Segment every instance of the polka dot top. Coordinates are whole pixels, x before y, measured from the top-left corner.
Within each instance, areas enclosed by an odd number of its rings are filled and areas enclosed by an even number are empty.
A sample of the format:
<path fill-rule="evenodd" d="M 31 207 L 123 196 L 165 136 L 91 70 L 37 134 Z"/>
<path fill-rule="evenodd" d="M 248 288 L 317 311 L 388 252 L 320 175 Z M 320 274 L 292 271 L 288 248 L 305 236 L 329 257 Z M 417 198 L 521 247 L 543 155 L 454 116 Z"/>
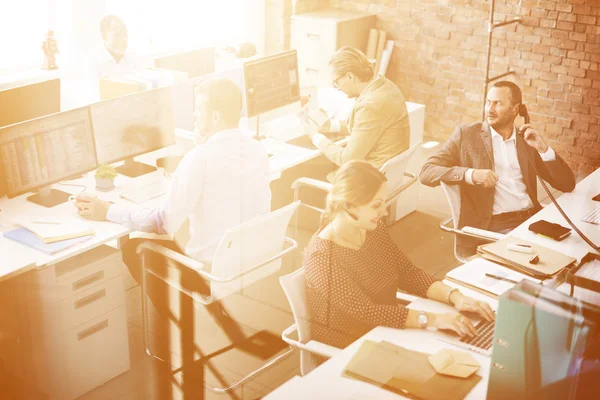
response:
<path fill-rule="evenodd" d="M 428 289 L 435 279 L 415 266 L 394 243 L 389 235 L 385 222 L 381 221 L 375 231 L 368 232 L 363 246 L 359 249 L 355 250 L 341 246 L 331 241 L 315 237 L 305 252 L 304 266 L 306 275 L 308 304 L 311 315 L 311 338 L 339 348 L 344 348 L 376 326 L 385 326 L 403 329 L 409 311 L 396 300 L 397 288 L 424 298 Z"/>

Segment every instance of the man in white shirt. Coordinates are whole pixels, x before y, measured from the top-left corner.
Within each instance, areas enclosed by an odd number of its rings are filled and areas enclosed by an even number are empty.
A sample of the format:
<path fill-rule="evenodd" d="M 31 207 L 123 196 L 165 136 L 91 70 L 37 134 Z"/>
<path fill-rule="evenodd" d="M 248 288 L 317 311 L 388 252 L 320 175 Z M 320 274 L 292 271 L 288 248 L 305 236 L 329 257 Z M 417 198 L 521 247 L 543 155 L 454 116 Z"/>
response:
<path fill-rule="evenodd" d="M 177 232 L 185 220 L 189 219 L 189 241 L 184 248 L 174 241 L 156 240 L 159 244 L 209 264 L 212 259 L 217 246 L 227 229 L 270 212 L 271 193 L 269 186 L 269 158 L 261 144 L 241 132 L 238 126 L 240 118 L 242 99 L 241 91 L 231 80 L 216 79 L 201 83 L 196 92 L 195 131 L 208 140 L 185 155 L 172 178 L 163 205 L 157 208 L 131 209 L 84 195 L 77 196 L 76 206 L 80 215 L 85 218 L 97 220 L 107 220 L 122 224 L 132 229 L 160 234 Z M 140 275 L 140 260 L 134 249 L 145 239 L 131 239 L 123 250 L 123 259 L 134 277 L 139 283 Z M 185 282 L 192 289 L 207 294 L 208 287 L 200 277 L 196 275 L 197 282 Z M 149 293 L 155 305 L 164 299 L 161 295 L 153 296 Z"/>
<path fill-rule="evenodd" d="M 559 191 L 570 192 L 576 187 L 574 175 L 564 160 L 549 147 L 541 135 L 529 123 L 517 128 L 514 123 L 516 118 L 523 111 L 521 90 L 513 82 L 501 81 L 494 84 L 486 95 L 486 122 L 459 126 L 437 154 L 429 158 L 422 168 L 419 179 L 422 183 L 429 186 L 436 186 L 443 182 L 450 185 L 457 184 L 461 186 L 461 207 L 458 227 L 471 226 L 502 233 L 509 232 L 541 209 L 537 196 L 536 174 L 527 157 L 528 153 L 541 177 Z M 459 253 L 463 255 L 473 254 L 478 243 L 471 238 L 459 236 L 457 242 Z"/>

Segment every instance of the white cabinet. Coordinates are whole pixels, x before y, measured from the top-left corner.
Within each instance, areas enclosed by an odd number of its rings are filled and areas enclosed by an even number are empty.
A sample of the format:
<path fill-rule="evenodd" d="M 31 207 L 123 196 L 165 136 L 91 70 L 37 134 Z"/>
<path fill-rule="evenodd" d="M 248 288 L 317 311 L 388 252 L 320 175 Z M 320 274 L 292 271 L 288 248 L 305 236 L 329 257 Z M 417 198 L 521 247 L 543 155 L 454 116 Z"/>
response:
<path fill-rule="evenodd" d="M 23 375 L 28 382 L 32 382 L 52 399 L 74 399 L 130 369 L 129 349 L 122 261 L 120 252 L 108 246 L 101 246 L 77 256 L 37 271 L 31 271 L 17 278 L 15 284 Z"/>
<path fill-rule="evenodd" d="M 298 58 L 300 81 L 302 87 L 314 86 L 321 87 L 330 85 L 331 79 L 328 66 L 329 61 L 335 51 L 344 46 L 352 46 L 365 52 L 370 29 L 375 27 L 376 19 L 375 15 L 335 9 L 328 9 L 315 12 L 296 15 L 292 17 L 291 30 L 291 48 L 298 50 Z"/>

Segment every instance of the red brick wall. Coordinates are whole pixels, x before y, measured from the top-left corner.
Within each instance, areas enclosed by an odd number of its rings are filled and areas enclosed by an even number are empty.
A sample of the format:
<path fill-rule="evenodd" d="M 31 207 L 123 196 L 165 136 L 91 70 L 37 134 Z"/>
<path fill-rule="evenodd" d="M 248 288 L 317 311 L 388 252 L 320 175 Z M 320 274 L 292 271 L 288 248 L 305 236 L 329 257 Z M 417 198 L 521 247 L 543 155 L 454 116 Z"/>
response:
<path fill-rule="evenodd" d="M 524 23 L 497 29 L 494 33 L 490 77 L 506 71 L 509 64 L 517 74 L 508 77 L 520 85 L 534 125 L 554 148 L 565 158 L 580 177 L 589 173 L 600 166 L 600 0 L 497 0 L 495 22 L 521 17 Z M 447 138 L 457 124 L 481 120 L 485 71 L 489 1 L 479 0 L 330 0 L 331 6 L 370 12 L 379 15 L 378 28 L 386 30 L 397 43 L 386 75 L 398 84 L 408 100 L 426 105 L 426 135 L 442 139 Z"/>

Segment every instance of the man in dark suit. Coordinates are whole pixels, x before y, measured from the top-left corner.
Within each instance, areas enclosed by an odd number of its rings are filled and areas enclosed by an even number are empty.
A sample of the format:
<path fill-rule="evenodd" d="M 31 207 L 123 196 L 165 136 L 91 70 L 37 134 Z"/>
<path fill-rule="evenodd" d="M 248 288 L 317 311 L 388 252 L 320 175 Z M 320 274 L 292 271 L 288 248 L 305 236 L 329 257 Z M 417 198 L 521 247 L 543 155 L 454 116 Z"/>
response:
<path fill-rule="evenodd" d="M 470 226 L 502 233 L 508 233 L 542 208 L 537 199 L 537 188 L 535 171 L 529 163 L 526 152 L 529 154 L 542 178 L 556 189 L 565 192 L 571 192 L 575 186 L 575 177 L 565 161 L 548 146 L 541 135 L 529 123 L 517 128 L 514 123 L 519 113 L 522 100 L 521 90 L 513 82 L 499 81 L 492 86 L 486 95 L 485 122 L 459 126 L 437 154 L 429 158 L 422 168 L 419 179 L 426 186 L 436 186 L 443 182 L 450 185 L 461 185 L 461 206 L 458 227 Z M 464 256 L 474 254 L 478 243 L 476 239 L 459 236 L 457 240 L 457 251 Z M 522 135 L 523 140 L 516 135 Z"/>

